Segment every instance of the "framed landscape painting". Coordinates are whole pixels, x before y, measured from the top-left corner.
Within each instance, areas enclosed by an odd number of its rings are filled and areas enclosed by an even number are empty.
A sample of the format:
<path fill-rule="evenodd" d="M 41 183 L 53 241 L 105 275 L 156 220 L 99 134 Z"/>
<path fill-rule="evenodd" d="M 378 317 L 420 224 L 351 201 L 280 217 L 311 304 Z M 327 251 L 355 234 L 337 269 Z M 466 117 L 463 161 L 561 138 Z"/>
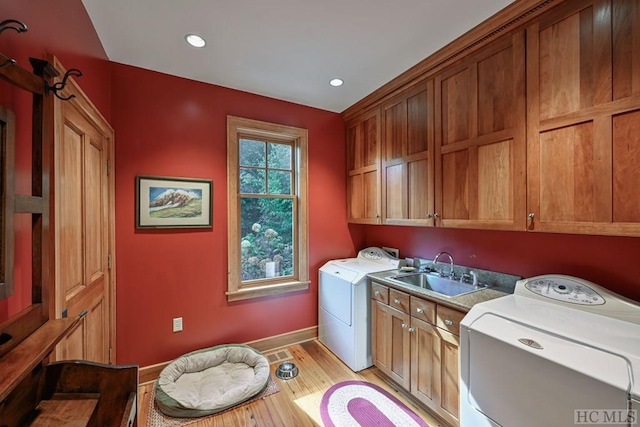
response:
<path fill-rule="evenodd" d="M 212 226 L 212 180 L 150 176 L 136 176 L 136 228 L 206 228 Z"/>

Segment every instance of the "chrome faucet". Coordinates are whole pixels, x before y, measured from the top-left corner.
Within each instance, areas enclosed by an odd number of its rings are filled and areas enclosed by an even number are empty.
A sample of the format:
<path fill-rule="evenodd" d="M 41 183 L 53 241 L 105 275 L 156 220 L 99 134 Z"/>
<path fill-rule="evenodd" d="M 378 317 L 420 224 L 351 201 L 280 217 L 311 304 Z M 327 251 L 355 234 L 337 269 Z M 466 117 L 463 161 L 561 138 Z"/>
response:
<path fill-rule="evenodd" d="M 444 251 L 439 253 L 435 256 L 435 257 L 433 261 L 434 271 L 438 271 L 436 263 L 441 255 L 446 255 L 449 257 L 450 263 L 450 267 L 449 278 L 454 281 L 454 261 L 452 255 L 449 253 Z M 439 272 L 440 277 L 444 277 L 444 273 L 442 269 Z"/>

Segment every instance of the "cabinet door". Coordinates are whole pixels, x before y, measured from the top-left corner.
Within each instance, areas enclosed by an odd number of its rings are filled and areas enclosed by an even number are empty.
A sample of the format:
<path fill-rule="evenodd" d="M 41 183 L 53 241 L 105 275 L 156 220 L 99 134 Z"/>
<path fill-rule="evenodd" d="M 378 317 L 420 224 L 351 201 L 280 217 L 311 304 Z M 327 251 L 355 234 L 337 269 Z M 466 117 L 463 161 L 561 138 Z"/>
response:
<path fill-rule="evenodd" d="M 421 225 L 433 225 L 433 150 L 434 132 L 433 81 L 430 80 L 388 101 L 383 107 L 383 142 L 384 152 L 382 166 L 382 198 L 384 222 L 388 224 Z"/>
<path fill-rule="evenodd" d="M 348 218 L 349 222 L 360 223 L 380 223 L 380 144 L 380 116 L 377 109 L 347 124 L 347 164 L 348 174 L 347 178 Z"/>
<path fill-rule="evenodd" d="M 410 389 L 410 339 L 409 330 L 410 316 L 385 304 L 372 300 L 372 323 L 373 363 L 383 372 L 406 389 Z"/>
<path fill-rule="evenodd" d="M 527 229 L 536 231 L 634 235 L 640 234 L 640 198 L 636 196 L 640 181 L 640 48 L 640 3 L 636 0 L 584 0 L 564 3 L 543 16 L 527 30 L 528 159 L 527 167 L 529 224 Z"/>
<path fill-rule="evenodd" d="M 435 187 L 436 225 L 451 227 L 524 230 L 526 223 L 526 189 L 525 170 L 526 160 L 525 69 L 524 32 L 520 31 L 511 35 L 505 36 L 436 76 L 436 134 Z"/>
<path fill-rule="evenodd" d="M 372 171 L 358 172 L 350 171 L 348 178 L 348 196 L 349 222 L 356 223 L 370 223 L 375 224 L 380 223 L 379 190 L 379 170 L 370 170 Z"/>
<path fill-rule="evenodd" d="M 439 400 L 440 392 L 438 388 L 439 384 L 441 350 L 440 337 L 436 331 L 436 327 L 422 320 L 412 317 L 411 322 L 411 394 L 431 408 L 437 408 L 439 405 Z"/>
<path fill-rule="evenodd" d="M 439 392 L 439 405 L 437 411 L 445 420 L 454 425 L 459 425 L 459 336 L 439 328 L 435 328 L 440 338 L 439 342 L 440 346 L 440 354 L 439 375 L 435 377 L 439 380 L 438 388 Z"/>

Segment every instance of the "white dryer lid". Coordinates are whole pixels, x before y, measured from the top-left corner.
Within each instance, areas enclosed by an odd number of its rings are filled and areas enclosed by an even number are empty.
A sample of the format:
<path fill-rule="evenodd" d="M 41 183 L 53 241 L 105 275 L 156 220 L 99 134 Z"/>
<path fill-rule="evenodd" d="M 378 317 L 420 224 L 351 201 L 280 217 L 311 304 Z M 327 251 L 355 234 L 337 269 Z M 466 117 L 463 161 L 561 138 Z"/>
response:
<path fill-rule="evenodd" d="M 372 273 L 390 270 L 397 269 L 399 265 L 399 259 L 391 256 L 386 252 L 379 248 L 375 247 L 367 247 L 369 248 L 362 249 L 355 258 L 340 259 L 329 261 L 325 266 L 331 265 L 338 266 L 342 268 L 349 269 L 364 275 Z"/>
<path fill-rule="evenodd" d="M 640 340 L 640 324 L 629 322 L 598 314 L 576 309 L 569 305 L 554 304 L 520 295 L 509 295 L 503 297 L 474 305 L 461 323 L 461 327 L 471 329 L 475 322 L 488 315 L 515 322 L 546 333 L 555 337 L 603 351 L 623 358 L 628 362 L 633 380 L 629 392 L 636 399 L 640 399 Z"/>
<path fill-rule="evenodd" d="M 465 379 L 461 399 L 501 426 L 518 426 L 525 427 L 574 425 L 576 410 L 599 409 L 622 411 L 627 408 L 629 391 L 633 380 L 628 360 L 621 356 L 596 348 L 505 318 L 493 313 L 487 313 L 474 322 L 468 332 L 469 356 L 462 362 L 468 365 L 468 375 Z"/>
<path fill-rule="evenodd" d="M 367 274 L 372 273 L 388 270 L 396 269 L 397 265 L 395 266 L 386 262 L 373 262 L 358 258 L 350 258 L 348 259 L 336 260 L 332 262 L 340 267 L 356 271 Z"/>

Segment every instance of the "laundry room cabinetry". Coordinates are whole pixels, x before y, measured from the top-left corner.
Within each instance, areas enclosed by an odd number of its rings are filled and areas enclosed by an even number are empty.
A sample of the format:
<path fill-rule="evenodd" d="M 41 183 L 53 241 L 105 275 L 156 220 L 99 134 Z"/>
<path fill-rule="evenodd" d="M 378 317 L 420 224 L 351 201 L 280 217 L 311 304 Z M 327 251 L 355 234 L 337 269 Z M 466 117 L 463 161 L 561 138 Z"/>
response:
<path fill-rule="evenodd" d="M 525 34 L 523 30 L 505 36 L 447 68 L 435 76 L 436 88 L 435 212 L 437 226 L 510 230 L 524 230 L 526 221 L 526 174 L 525 69 Z"/>
<path fill-rule="evenodd" d="M 349 156 L 349 187 L 350 221 L 387 224 L 518 230 L 524 230 L 526 225 L 526 170 L 525 34 L 522 30 L 503 37 L 446 68 L 434 76 L 410 87 L 387 100 L 371 112 L 367 119 L 358 118 L 347 126 L 347 143 Z M 372 221 L 373 210 L 369 190 L 373 188 L 373 175 L 367 176 L 369 169 L 358 169 L 359 149 L 367 134 L 371 142 L 373 116 L 380 128 L 380 165 L 382 220 Z"/>
<path fill-rule="evenodd" d="M 374 281 L 372 281 L 372 347 L 373 362 L 382 372 L 449 423 L 453 425 L 459 425 L 459 325 L 465 313 L 452 309 L 433 301 L 403 292 Z"/>
<path fill-rule="evenodd" d="M 347 158 L 347 191 L 348 221 L 352 223 L 377 224 L 381 223 L 380 184 L 380 134 L 381 130 L 379 110 L 372 110 L 347 123 L 346 132 Z"/>
<path fill-rule="evenodd" d="M 436 411 L 446 420 L 457 425 L 459 422 L 459 371 L 460 323 L 465 313 L 450 309 L 439 304 L 437 308 L 436 330 L 439 337 L 438 356 L 439 364 L 437 368 L 439 375 L 435 377 L 439 382 L 435 383 L 438 394 L 437 406 Z"/>
<path fill-rule="evenodd" d="M 394 303 L 395 307 L 389 304 L 391 294 L 392 301 L 397 300 L 397 291 L 391 290 L 386 286 L 373 282 L 372 287 L 372 354 L 373 362 L 379 369 L 404 388 L 408 390 L 410 386 L 410 337 L 408 332 L 410 317 L 406 312 L 396 308 L 399 304 Z M 408 301 L 408 294 L 406 300 Z"/>
<path fill-rule="evenodd" d="M 382 148 L 382 189 L 383 223 L 388 224 L 411 225 L 433 225 L 434 202 L 433 193 L 434 129 L 434 85 L 432 79 L 400 94 L 385 103 L 382 108 Z"/>
<path fill-rule="evenodd" d="M 528 162 L 527 169 L 529 222 L 528 229 L 536 231 L 631 235 L 640 235 L 640 199 L 637 194 L 640 177 L 640 81 L 640 2 L 636 0 L 578 0 L 564 3 L 546 14 L 527 28 L 527 44 Z"/>
<path fill-rule="evenodd" d="M 640 0 L 558 0 L 516 2 L 480 25 L 343 112 L 347 120 L 373 113 L 379 118 L 381 218 L 373 223 L 483 229 L 640 236 L 640 199 L 636 195 L 640 179 L 640 40 Z M 369 201 L 362 195 L 351 203 L 359 209 Z M 364 187 L 358 171 L 351 187 Z M 364 194 L 363 189 L 351 194 Z"/>

